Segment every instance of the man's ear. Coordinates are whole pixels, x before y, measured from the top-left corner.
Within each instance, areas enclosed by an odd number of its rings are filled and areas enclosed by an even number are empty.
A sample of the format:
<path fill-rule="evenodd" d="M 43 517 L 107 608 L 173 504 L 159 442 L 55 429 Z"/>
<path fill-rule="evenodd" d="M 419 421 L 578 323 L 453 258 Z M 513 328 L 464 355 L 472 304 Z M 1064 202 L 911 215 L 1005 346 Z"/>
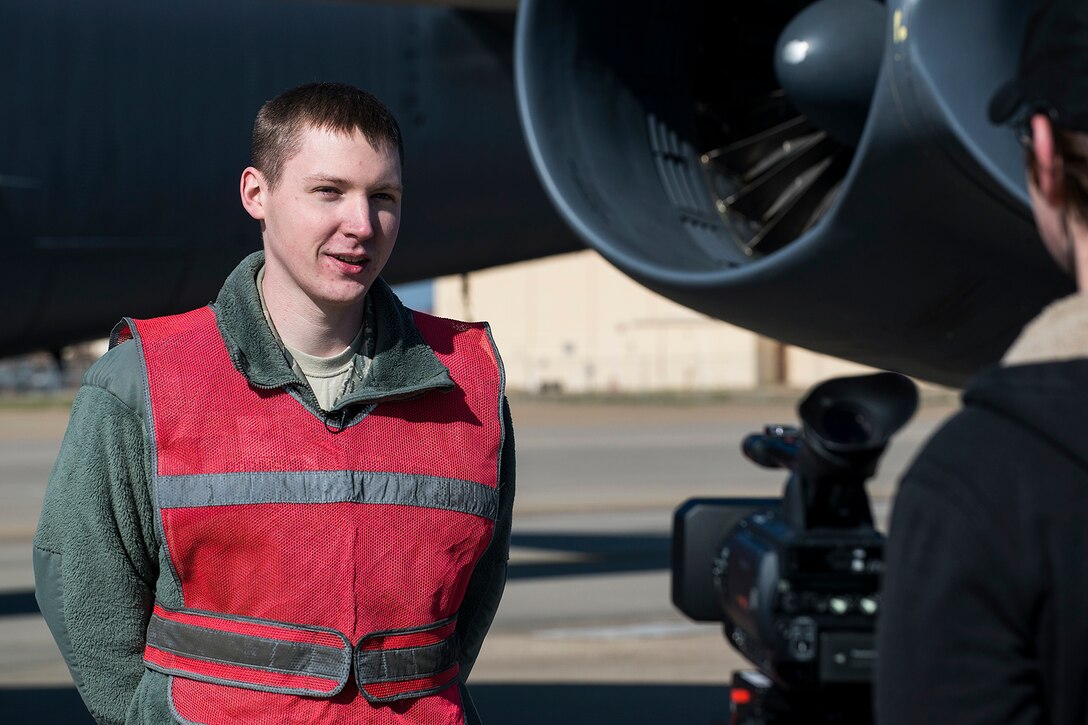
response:
<path fill-rule="evenodd" d="M 1063 201 L 1062 176 L 1062 158 L 1055 155 L 1053 130 L 1049 117 L 1043 114 L 1035 114 L 1030 120 L 1032 132 L 1032 153 L 1034 160 L 1035 182 L 1044 199 L 1052 206 L 1058 207 Z"/>
<path fill-rule="evenodd" d="M 243 170 L 240 181 L 240 194 L 243 207 L 256 220 L 263 221 L 266 216 L 265 203 L 269 187 L 263 173 L 251 166 Z"/>

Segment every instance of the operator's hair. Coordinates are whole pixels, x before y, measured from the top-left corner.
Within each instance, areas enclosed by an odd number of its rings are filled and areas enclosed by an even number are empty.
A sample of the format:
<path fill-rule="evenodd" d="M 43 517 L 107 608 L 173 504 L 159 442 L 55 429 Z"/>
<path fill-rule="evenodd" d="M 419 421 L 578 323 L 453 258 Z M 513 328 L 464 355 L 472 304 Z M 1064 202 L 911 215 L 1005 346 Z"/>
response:
<path fill-rule="evenodd" d="M 346 84 L 323 82 L 303 85 L 284 92 L 264 104 L 258 113 L 254 125 L 251 151 L 252 165 L 262 173 L 271 186 L 275 186 L 281 175 L 285 163 L 300 150 L 302 132 L 309 127 L 323 129 L 348 135 L 358 130 L 375 149 L 387 151 L 395 148 L 402 165 L 404 160 L 403 144 L 399 125 L 390 110 L 371 93 Z"/>
<path fill-rule="evenodd" d="M 1081 224 L 1088 227 L 1088 134 L 1063 128 L 1052 124 L 1055 155 L 1061 159 L 1061 176 L 1062 192 L 1065 205 Z M 1037 180 L 1038 171 L 1034 155 L 1028 152 L 1028 165 L 1033 179 Z"/>

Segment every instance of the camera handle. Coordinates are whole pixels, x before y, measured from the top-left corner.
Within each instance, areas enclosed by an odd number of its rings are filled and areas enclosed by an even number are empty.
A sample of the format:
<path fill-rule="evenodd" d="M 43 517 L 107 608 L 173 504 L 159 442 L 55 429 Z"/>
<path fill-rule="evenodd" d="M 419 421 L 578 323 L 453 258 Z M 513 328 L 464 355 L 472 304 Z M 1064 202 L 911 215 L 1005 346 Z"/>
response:
<path fill-rule="evenodd" d="M 876 464 L 887 446 L 878 444 L 859 451 L 851 451 L 848 458 L 828 449 L 818 435 L 803 436 L 800 430 L 792 426 L 767 425 L 762 434 L 751 434 L 743 440 L 742 449 L 745 456 L 760 466 L 771 468 L 784 468 L 791 471 L 784 488 L 782 510 L 784 521 L 797 530 L 824 528 L 844 529 L 873 526 L 870 502 L 863 483 L 874 473 Z"/>

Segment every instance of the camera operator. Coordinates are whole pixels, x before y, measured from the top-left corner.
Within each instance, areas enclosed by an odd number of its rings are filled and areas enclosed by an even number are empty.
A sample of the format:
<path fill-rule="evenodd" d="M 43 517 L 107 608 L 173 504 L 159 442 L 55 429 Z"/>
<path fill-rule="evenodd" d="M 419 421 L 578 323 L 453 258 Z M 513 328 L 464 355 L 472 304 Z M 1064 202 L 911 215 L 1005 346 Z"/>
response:
<path fill-rule="evenodd" d="M 1088 723 L 1088 436 L 1082 428 L 1088 420 L 1088 134 L 1088 0 L 1053 0 L 1036 4 L 1030 16 L 1016 78 L 997 91 L 990 105 L 990 120 L 1015 126 L 1024 145 L 1029 193 L 1039 235 L 1056 262 L 1076 279 L 1079 293 L 1053 303 L 1025 328 L 1000 365 L 979 375 L 964 392 L 964 408 L 933 437 L 900 484 L 891 526 L 878 637 L 877 712 L 880 725 L 958 723 L 1014 725 L 1029 723 Z"/>

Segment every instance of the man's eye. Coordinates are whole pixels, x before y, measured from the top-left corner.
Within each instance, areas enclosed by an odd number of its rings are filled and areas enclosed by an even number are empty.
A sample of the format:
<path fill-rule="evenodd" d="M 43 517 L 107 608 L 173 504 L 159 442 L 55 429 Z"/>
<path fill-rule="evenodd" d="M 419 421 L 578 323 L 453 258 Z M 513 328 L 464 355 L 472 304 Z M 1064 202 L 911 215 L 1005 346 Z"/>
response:
<path fill-rule="evenodd" d="M 373 195 L 374 198 L 379 199 L 385 201 L 396 201 L 395 197 L 391 194 L 383 192 L 380 192 Z"/>
<path fill-rule="evenodd" d="M 320 187 L 314 190 L 319 194 L 323 196 L 339 196 L 340 194 L 339 190 L 333 187 Z"/>

